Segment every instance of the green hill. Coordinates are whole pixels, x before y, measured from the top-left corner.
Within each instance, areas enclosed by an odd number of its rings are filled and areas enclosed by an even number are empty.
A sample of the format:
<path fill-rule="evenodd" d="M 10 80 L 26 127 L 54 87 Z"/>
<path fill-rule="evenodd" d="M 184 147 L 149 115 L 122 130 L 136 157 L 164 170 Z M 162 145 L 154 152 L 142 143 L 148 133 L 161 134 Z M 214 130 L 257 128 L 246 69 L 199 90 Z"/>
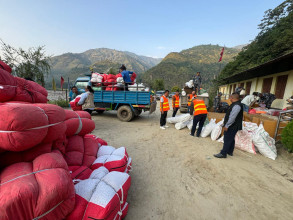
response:
<path fill-rule="evenodd" d="M 152 85 L 155 79 L 164 79 L 165 87 L 170 89 L 175 86 L 183 87 L 186 82 L 192 79 L 196 72 L 200 71 L 202 76 L 203 82 L 203 87 L 207 89 L 210 85 L 212 79 L 218 74 L 220 70 L 220 65 L 222 69 L 228 62 L 232 61 L 235 56 L 240 52 L 240 49 L 234 48 L 225 48 L 223 59 L 221 63 L 218 63 L 222 46 L 216 45 L 199 45 L 201 46 L 196 46 L 178 53 L 174 52 L 169 54 L 156 66 L 152 68 L 147 71 L 141 76 L 142 80 Z"/>
<path fill-rule="evenodd" d="M 55 56 L 51 58 L 51 75 L 46 78 L 46 83 L 50 88 L 51 84 L 52 76 L 56 79 L 57 84 L 59 84 L 59 80 L 62 75 L 65 78 L 69 77 L 70 81 L 74 81 L 77 76 L 85 74 L 90 72 L 90 67 L 92 67 L 95 72 L 105 72 L 111 68 L 113 68 L 118 71 L 118 68 L 122 65 L 120 64 L 125 64 L 128 69 L 135 72 L 139 74 L 149 69 L 158 64 L 162 60 L 159 58 L 155 58 L 137 55 L 133 53 L 125 51 L 120 51 L 111 49 L 103 48 L 97 49 L 91 49 L 86 51 L 82 53 L 67 53 L 59 56 Z"/>

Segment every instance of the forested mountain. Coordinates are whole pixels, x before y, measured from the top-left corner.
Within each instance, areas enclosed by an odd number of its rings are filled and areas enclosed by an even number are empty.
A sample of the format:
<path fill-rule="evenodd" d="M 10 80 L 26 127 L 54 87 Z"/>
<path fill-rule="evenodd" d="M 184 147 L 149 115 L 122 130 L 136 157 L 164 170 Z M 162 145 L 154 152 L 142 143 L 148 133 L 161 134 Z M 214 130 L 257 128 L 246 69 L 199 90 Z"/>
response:
<path fill-rule="evenodd" d="M 202 76 L 203 82 L 203 87 L 207 89 L 210 85 L 211 81 L 215 76 L 219 74 L 220 70 L 238 54 L 240 50 L 235 48 L 225 48 L 223 59 L 221 63 L 218 62 L 222 48 L 222 46 L 216 45 L 202 45 L 178 52 L 180 53 L 174 52 L 169 54 L 156 66 L 152 68 L 147 71 L 141 76 L 143 81 L 147 82 L 151 85 L 157 79 L 164 79 L 165 88 L 171 88 L 174 86 L 179 86 L 181 89 L 187 81 L 191 80 L 198 70 L 200 71 Z"/>
<path fill-rule="evenodd" d="M 259 26 L 260 32 L 255 39 L 255 40 L 245 47 L 242 50 L 235 59 L 235 60 L 226 65 L 220 75 L 220 79 L 240 72 L 257 66 L 288 53 L 293 52 L 293 0 L 287 0 L 277 7 L 275 9 L 266 11 L 263 20 Z"/>
<path fill-rule="evenodd" d="M 104 48 L 100 48 L 98 49 L 94 49 L 88 50 L 82 53 L 67 53 L 59 56 L 55 56 L 51 58 L 51 70 L 52 74 L 47 77 L 47 85 L 51 85 L 50 84 L 53 75 L 55 79 L 59 79 L 61 75 L 62 76 L 67 78 L 68 76 L 72 81 L 78 76 L 82 74 L 90 72 L 90 67 L 92 67 L 95 72 L 105 72 L 111 68 L 113 68 L 118 71 L 118 68 L 122 65 L 120 64 L 125 64 L 128 69 L 135 72 L 139 74 L 145 71 L 158 64 L 162 59 L 136 55 L 133 53 Z"/>

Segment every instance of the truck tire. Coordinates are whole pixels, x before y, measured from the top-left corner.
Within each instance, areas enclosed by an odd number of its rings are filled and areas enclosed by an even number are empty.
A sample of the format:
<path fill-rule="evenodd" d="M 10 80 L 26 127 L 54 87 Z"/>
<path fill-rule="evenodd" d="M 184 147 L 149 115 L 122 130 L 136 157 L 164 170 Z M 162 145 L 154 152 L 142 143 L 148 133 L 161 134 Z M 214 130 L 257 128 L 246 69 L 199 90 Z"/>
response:
<path fill-rule="evenodd" d="M 124 122 L 128 122 L 131 121 L 131 120 L 134 116 L 134 112 L 132 110 L 130 106 L 124 105 L 122 107 L 121 105 L 118 109 L 117 114 L 118 119 Z"/>
<path fill-rule="evenodd" d="M 140 115 L 142 113 L 142 109 L 134 109 L 134 114 L 136 117 Z"/>

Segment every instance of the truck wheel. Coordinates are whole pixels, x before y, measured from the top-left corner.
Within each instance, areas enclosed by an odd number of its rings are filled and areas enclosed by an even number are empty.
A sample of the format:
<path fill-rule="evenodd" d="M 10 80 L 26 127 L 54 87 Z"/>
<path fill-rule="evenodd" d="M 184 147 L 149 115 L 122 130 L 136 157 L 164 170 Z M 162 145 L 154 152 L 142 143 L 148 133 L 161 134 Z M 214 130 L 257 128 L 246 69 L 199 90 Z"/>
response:
<path fill-rule="evenodd" d="M 97 110 L 95 111 L 99 114 L 104 114 L 102 113 L 106 110 Z"/>
<path fill-rule="evenodd" d="M 142 109 L 134 109 L 134 114 L 135 116 L 139 116 L 142 112 Z"/>
<path fill-rule="evenodd" d="M 121 105 L 118 109 L 117 114 L 118 119 L 125 122 L 129 122 L 134 116 L 134 114 L 131 108 L 129 107 L 131 106 L 124 105 L 122 107 Z"/>

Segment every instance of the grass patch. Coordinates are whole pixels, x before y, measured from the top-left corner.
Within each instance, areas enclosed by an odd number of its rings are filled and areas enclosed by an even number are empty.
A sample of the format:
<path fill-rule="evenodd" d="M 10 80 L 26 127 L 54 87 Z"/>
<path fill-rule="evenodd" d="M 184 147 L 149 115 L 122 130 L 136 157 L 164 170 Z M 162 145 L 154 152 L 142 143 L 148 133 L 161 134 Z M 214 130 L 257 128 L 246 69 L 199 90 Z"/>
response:
<path fill-rule="evenodd" d="M 59 106 L 63 108 L 64 107 L 68 107 L 69 105 L 69 103 L 65 100 L 50 100 L 52 101 L 48 101 L 48 104 L 54 104 Z"/>

